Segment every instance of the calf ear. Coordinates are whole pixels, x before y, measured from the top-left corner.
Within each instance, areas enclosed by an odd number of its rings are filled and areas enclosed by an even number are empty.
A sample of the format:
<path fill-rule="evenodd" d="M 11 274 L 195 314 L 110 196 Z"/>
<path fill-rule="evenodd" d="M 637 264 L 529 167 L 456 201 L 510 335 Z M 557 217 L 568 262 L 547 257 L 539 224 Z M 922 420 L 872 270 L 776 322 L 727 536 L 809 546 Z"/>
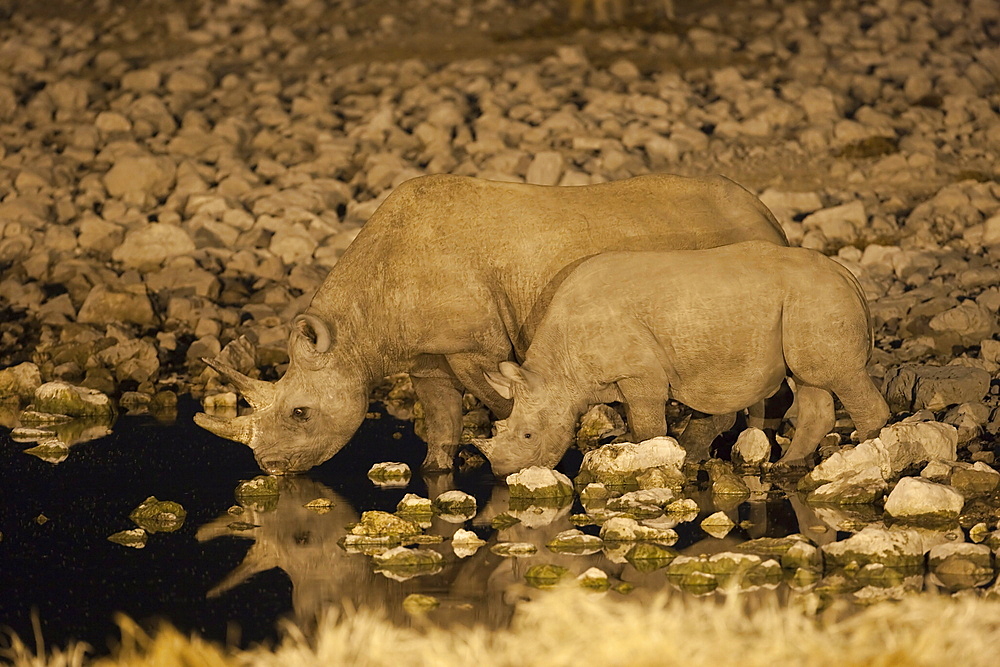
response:
<path fill-rule="evenodd" d="M 508 400 L 513 398 L 513 381 L 504 375 L 491 371 L 484 371 L 484 375 L 489 384 L 500 396 Z"/>
<path fill-rule="evenodd" d="M 297 316 L 293 321 L 294 330 L 308 347 L 308 351 L 314 354 L 322 354 L 326 352 L 332 347 L 334 340 L 334 332 L 332 327 L 322 320 L 314 315 L 304 313 Z"/>
<path fill-rule="evenodd" d="M 502 375 L 510 381 L 524 386 L 529 389 L 533 389 L 541 383 L 541 376 L 513 362 L 507 361 L 499 363 L 499 368 Z"/>

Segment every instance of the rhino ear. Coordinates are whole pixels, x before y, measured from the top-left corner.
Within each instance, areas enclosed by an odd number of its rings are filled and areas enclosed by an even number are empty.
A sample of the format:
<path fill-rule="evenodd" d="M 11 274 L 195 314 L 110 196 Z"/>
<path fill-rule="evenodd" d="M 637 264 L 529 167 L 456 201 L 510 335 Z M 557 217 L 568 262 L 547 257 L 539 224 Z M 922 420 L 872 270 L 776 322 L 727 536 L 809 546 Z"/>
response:
<path fill-rule="evenodd" d="M 493 389 L 502 397 L 509 400 L 513 398 L 513 381 L 501 374 L 491 371 L 484 371 L 484 376 Z"/>
<path fill-rule="evenodd" d="M 304 313 L 297 316 L 293 321 L 294 329 L 308 345 L 313 354 L 323 354 L 331 348 L 335 339 L 333 327 L 314 315 Z"/>

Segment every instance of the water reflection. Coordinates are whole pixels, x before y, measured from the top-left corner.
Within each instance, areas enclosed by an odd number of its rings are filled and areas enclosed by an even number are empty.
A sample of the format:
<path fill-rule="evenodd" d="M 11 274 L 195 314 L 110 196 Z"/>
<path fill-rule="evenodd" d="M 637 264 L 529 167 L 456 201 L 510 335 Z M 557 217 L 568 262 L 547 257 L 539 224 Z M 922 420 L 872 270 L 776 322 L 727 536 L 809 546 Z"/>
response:
<path fill-rule="evenodd" d="M 577 578 L 595 568 L 607 575 L 611 589 L 626 587 L 650 596 L 672 586 L 664 570 L 637 569 L 625 556 L 632 544 L 605 544 L 603 549 L 578 555 L 547 547 L 557 535 L 579 527 L 574 512 L 581 509 L 571 501 L 531 503 L 510 497 L 508 488 L 499 482 L 473 519 L 462 525 L 436 515 L 425 526 L 424 534 L 440 540 L 419 547 L 440 553 L 442 566 L 431 573 L 408 577 L 393 577 L 381 573 L 372 556 L 344 548 L 344 538 L 360 519 L 361 510 L 327 486 L 306 476 L 277 477 L 280 493 L 276 505 L 247 505 L 241 514 L 226 513 L 198 528 L 197 539 L 202 542 L 228 537 L 253 541 L 244 561 L 208 592 L 211 597 L 223 595 L 263 571 L 279 567 L 291 580 L 294 617 L 303 627 L 310 627 L 327 606 L 350 606 L 380 610 L 398 623 L 411 623 L 402 602 L 411 592 L 435 596 L 441 604 L 429 614 L 437 624 L 484 624 L 494 628 L 509 623 L 516 602 L 546 594 L 525 580 L 530 567 L 543 564 L 565 568 L 566 578 Z M 795 529 L 786 522 L 795 513 L 783 512 L 778 522 L 768 522 L 768 495 L 759 493 L 753 500 L 734 504 L 731 498 L 690 487 L 685 495 L 698 501 L 699 511 L 682 518 L 661 518 L 678 526 L 683 536 L 677 546 L 681 554 L 701 556 L 733 550 L 748 539 L 771 533 L 784 536 Z M 709 536 L 698 527 L 698 520 L 721 509 L 739 526 L 721 539 Z M 450 542 L 457 530 L 469 528 L 487 542 L 471 556 L 459 557 Z M 424 478 L 431 498 L 454 486 L 451 474 Z M 523 558 L 504 554 L 502 546 L 514 544 L 522 555 L 530 544 L 534 553 Z M 317 499 L 327 499 L 330 507 L 306 507 Z M 592 525 L 583 529 L 596 536 L 599 527 Z"/>

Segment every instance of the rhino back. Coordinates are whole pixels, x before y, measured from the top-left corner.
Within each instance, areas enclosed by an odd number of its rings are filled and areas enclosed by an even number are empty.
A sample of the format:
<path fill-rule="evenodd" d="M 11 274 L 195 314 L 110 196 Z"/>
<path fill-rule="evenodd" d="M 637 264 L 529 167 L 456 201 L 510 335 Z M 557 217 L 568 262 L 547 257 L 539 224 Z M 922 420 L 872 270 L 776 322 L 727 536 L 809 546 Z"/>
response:
<path fill-rule="evenodd" d="M 591 186 L 558 187 L 499 182 L 449 175 L 419 177 L 401 185 L 379 207 L 335 267 L 313 301 L 313 308 L 332 315 L 345 299 L 367 302 L 369 309 L 394 310 L 411 318 L 417 310 L 428 324 L 462 317 L 470 308 L 499 315 L 512 338 L 530 339 L 530 330 L 542 317 L 561 270 L 597 253 L 619 250 L 655 248 L 704 248 L 756 238 L 783 245 L 787 242 L 779 224 L 757 197 L 726 178 L 703 180 L 667 175 L 651 175 Z M 491 301 L 489 310 L 476 306 Z"/>
<path fill-rule="evenodd" d="M 751 359 L 781 353 L 783 338 L 791 328 L 809 331 L 809 338 L 841 339 L 853 348 L 871 348 L 866 299 L 855 278 L 845 267 L 815 251 L 760 242 L 749 242 L 698 251 L 609 253 L 583 261 L 557 292 L 535 336 L 526 364 L 564 374 L 615 375 L 642 370 L 627 368 L 632 351 L 655 346 L 662 365 L 673 375 L 687 374 L 706 364 L 750 365 Z M 865 341 L 854 340 L 864 334 Z"/>

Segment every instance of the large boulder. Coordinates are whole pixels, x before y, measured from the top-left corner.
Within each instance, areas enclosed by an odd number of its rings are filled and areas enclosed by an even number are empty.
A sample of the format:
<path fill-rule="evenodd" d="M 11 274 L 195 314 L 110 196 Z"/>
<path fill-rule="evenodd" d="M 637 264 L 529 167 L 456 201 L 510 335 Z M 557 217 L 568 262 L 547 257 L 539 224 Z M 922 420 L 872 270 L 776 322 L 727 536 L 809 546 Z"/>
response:
<path fill-rule="evenodd" d="M 963 366 L 929 366 L 903 365 L 889 372 L 885 377 L 883 390 L 890 408 L 894 412 L 914 411 L 923 409 L 940 410 L 963 403 L 980 401 L 989 390 L 991 375 L 985 370 Z"/>

